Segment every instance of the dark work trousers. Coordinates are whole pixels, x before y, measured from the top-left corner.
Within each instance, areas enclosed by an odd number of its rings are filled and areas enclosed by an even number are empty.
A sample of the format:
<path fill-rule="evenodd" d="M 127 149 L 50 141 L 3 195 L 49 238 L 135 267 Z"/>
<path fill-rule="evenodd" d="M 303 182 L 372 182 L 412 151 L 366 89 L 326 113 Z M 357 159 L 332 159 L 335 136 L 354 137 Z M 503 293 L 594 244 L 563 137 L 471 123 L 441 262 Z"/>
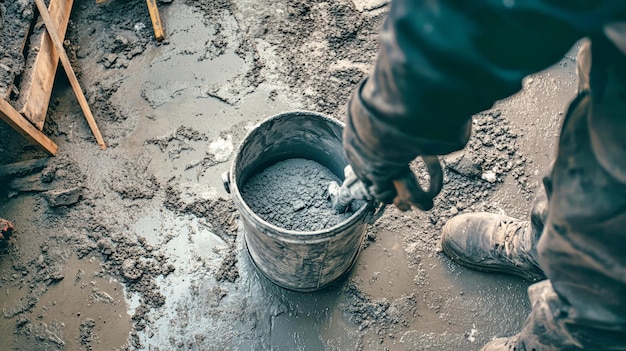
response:
<path fill-rule="evenodd" d="M 537 258 L 548 279 L 530 286 L 528 290 L 532 308 L 522 331 L 507 344 L 507 350 L 626 350 L 626 57 L 603 38 L 593 38 L 582 46 L 578 59 L 579 92 L 570 106 L 562 127 L 557 158 L 550 173 L 544 180 L 545 196 L 539 195 L 532 211 L 531 220 L 538 233 Z"/>

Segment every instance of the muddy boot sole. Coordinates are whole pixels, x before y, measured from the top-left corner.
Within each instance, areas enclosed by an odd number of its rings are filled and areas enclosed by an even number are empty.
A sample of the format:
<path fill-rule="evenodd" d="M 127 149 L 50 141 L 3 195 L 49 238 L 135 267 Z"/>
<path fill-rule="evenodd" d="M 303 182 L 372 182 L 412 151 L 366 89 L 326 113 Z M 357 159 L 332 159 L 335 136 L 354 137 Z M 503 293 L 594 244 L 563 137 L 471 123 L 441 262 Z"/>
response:
<path fill-rule="evenodd" d="M 512 268 L 505 268 L 505 266 L 497 265 L 495 263 L 489 264 L 481 264 L 465 260 L 462 255 L 457 255 L 454 250 L 459 250 L 459 248 L 452 250 L 449 248 L 444 247 L 443 250 L 450 259 L 462 266 L 469 269 L 485 273 L 504 274 L 514 275 L 529 281 L 534 282 L 546 279 L 545 275 L 535 273 Z M 487 259 L 485 262 L 489 262 Z"/>

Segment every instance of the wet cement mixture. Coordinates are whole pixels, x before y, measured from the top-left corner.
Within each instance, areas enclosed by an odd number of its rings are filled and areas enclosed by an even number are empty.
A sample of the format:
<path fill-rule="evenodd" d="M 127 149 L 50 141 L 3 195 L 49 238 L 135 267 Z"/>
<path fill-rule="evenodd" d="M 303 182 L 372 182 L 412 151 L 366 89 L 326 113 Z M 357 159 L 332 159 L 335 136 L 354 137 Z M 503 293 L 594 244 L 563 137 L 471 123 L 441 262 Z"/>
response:
<path fill-rule="evenodd" d="M 370 72 L 377 52 L 379 31 L 388 9 L 388 1 L 222 0 L 164 0 L 158 2 L 166 40 L 156 42 L 145 0 L 75 1 L 64 44 L 109 149 L 99 150 L 62 71 L 58 73 L 43 132 L 59 145 L 59 156 L 49 159 L 4 123 L 0 123 L 0 216 L 14 224 L 12 234 L 0 242 L 0 350 L 477 350 L 492 338 L 518 333 L 530 309 L 526 294 L 529 283 L 513 277 L 475 272 L 456 265 L 440 252 L 440 229 L 450 217 L 466 212 L 483 211 L 526 217 L 534 191 L 552 159 L 564 109 L 576 90 L 574 50 L 550 70 L 525 78 L 522 91 L 473 117 L 473 135 L 465 150 L 443 157 L 445 188 L 430 212 L 400 212 L 391 206 L 367 232 L 362 252 L 349 275 L 326 289 L 311 293 L 299 293 L 276 287 L 258 272 L 245 251 L 241 219 L 219 176 L 229 169 L 236 147 L 254 125 L 266 118 L 289 110 L 311 110 L 344 120 L 346 101 L 356 84 Z M 33 1 L 0 1 L 0 93 L 12 104 L 19 105 L 20 83 L 28 59 L 23 50 L 25 28 L 42 31 L 43 25 L 30 22 L 38 14 Z M 428 180 L 424 166 L 418 160 L 410 165 L 422 180 Z M 5 165 L 34 159 L 39 161 L 11 168 Z"/>
<path fill-rule="evenodd" d="M 327 168 L 317 162 L 310 160 L 294 158 L 279 162 L 254 175 L 244 184 L 241 195 L 248 206 L 265 221 L 285 229 L 297 231 L 314 231 L 326 229 L 336 225 L 349 218 L 355 211 L 351 208 L 342 213 L 338 213 L 329 205 L 328 196 L 328 186 L 332 181 L 340 183 L 340 179 Z"/>
<path fill-rule="evenodd" d="M 3 1 L 0 5 L 0 41 L 3 50 L 0 54 L 0 96 L 4 98 L 13 93 L 14 85 L 12 84 L 19 74 L 20 75 L 25 65 L 25 58 L 21 53 L 21 49 L 27 38 L 27 33 L 34 15 L 34 9 L 28 1 Z"/>

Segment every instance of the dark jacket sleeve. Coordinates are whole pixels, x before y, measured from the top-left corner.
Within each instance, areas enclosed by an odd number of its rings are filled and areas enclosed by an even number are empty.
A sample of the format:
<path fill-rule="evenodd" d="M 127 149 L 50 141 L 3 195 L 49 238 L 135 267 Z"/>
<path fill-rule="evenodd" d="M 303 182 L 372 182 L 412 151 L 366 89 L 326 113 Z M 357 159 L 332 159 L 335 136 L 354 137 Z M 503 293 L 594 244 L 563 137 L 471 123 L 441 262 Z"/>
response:
<path fill-rule="evenodd" d="M 624 13 L 626 1 L 544 0 L 422 0 L 393 0 L 382 32 L 380 52 L 373 72 L 356 90 L 350 99 L 344 143 L 349 160 L 358 163 L 370 163 L 368 173 L 389 164 L 406 164 L 419 155 L 445 154 L 463 148 L 469 138 L 472 115 L 488 108 L 497 100 L 507 97 L 520 90 L 523 77 L 541 70 L 559 61 L 578 39 L 601 32 L 604 24 Z"/>

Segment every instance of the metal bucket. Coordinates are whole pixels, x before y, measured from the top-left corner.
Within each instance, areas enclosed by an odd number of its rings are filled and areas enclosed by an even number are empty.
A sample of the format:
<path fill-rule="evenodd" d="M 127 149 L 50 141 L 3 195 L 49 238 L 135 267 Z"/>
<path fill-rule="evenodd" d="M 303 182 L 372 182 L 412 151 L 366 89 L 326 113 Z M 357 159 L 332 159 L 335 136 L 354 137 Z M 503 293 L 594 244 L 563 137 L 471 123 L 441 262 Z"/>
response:
<path fill-rule="evenodd" d="M 251 258 L 258 270 L 279 286 L 296 291 L 312 291 L 321 289 L 339 278 L 351 269 L 359 253 L 369 218 L 374 211 L 374 206 L 370 202 L 364 205 L 346 220 L 330 228 L 317 231 L 303 232 L 284 229 L 265 221 L 251 210 L 242 197 L 240 190 L 250 177 L 278 162 L 293 158 L 303 158 L 315 161 L 326 167 L 343 180 L 343 169 L 347 164 L 342 145 L 342 136 L 343 124 L 322 114 L 304 111 L 296 111 L 284 113 L 271 117 L 255 127 L 244 139 L 238 149 L 230 171 L 223 175 L 224 186 L 231 195 L 242 218 L 245 232 L 245 243 Z"/>

